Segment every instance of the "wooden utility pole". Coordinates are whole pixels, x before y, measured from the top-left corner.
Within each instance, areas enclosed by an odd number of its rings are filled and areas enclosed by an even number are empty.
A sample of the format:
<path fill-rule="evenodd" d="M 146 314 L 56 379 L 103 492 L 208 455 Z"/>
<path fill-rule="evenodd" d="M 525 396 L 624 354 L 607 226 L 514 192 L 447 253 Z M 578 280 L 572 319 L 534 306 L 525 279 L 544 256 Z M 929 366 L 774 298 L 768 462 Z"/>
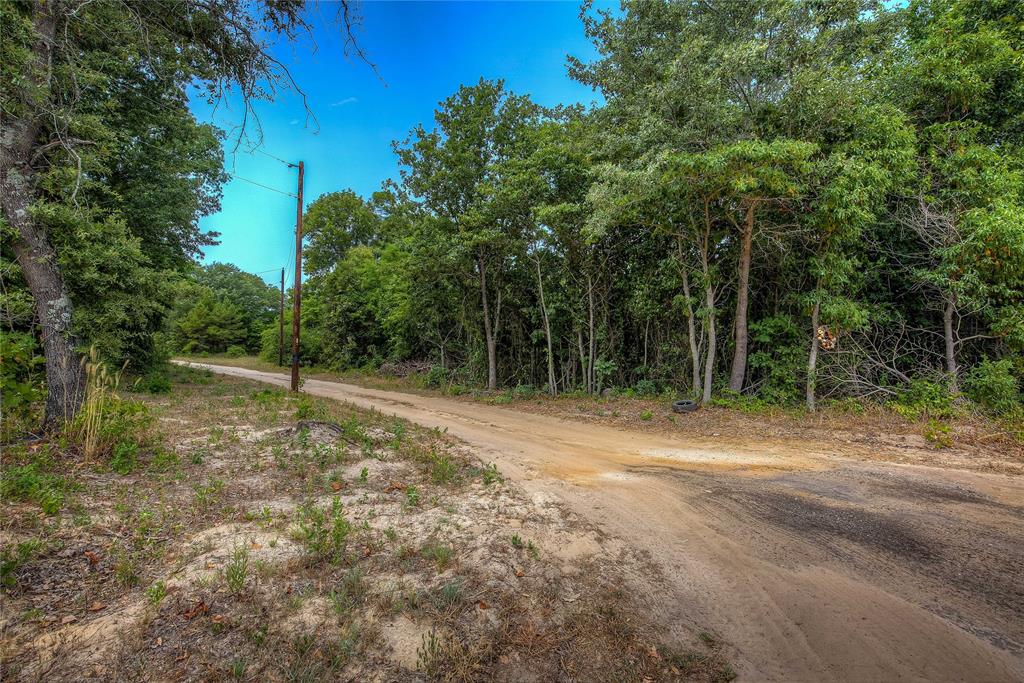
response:
<path fill-rule="evenodd" d="M 300 326 L 301 306 L 302 254 L 303 183 L 304 171 L 304 162 L 300 161 L 297 166 L 298 170 L 297 212 L 296 229 L 296 254 L 293 302 L 292 341 L 291 389 L 294 393 L 299 391 Z"/>
<path fill-rule="evenodd" d="M 279 367 L 283 367 L 284 351 L 284 300 L 285 295 L 284 290 L 284 284 L 285 270 L 282 266 L 280 278 L 280 294 L 279 317 Z"/>

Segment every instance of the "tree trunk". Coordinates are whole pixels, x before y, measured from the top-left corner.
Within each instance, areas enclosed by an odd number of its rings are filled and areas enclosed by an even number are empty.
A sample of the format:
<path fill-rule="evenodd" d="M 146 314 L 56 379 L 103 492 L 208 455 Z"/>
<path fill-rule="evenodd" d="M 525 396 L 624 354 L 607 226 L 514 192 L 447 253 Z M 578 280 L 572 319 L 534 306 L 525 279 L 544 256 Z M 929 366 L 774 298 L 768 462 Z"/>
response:
<path fill-rule="evenodd" d="M 714 292 L 709 282 L 705 289 L 705 305 L 709 311 L 708 318 L 708 344 L 705 362 L 702 401 L 704 404 L 710 400 L 712 392 L 713 373 L 716 353 L 716 331 L 714 307 Z"/>
<path fill-rule="evenodd" d="M 557 395 L 557 390 L 551 332 L 549 318 L 545 300 L 542 276 L 539 258 L 535 260 L 538 283 L 539 295 L 547 345 L 547 361 L 548 371 L 549 393 L 553 396 Z"/>
<path fill-rule="evenodd" d="M 692 389 L 694 397 L 701 392 L 700 363 L 697 344 L 694 314 L 691 298 L 691 294 L 687 269 L 682 261 L 682 250 L 681 243 L 677 241 L 682 275 L 684 296 L 686 297 L 687 325 L 687 335 L 691 358 Z"/>
<path fill-rule="evenodd" d="M 596 389 L 596 375 L 595 371 L 596 357 L 595 318 L 595 308 L 592 277 L 589 273 L 587 276 L 588 292 L 588 333 L 589 337 L 588 360 L 588 393 L 593 393 Z"/>
<path fill-rule="evenodd" d="M 488 361 L 488 390 L 493 391 L 497 390 L 496 355 L 496 341 L 491 322 L 487 289 L 485 260 L 480 256 L 477 261 L 481 291 L 486 346 Z"/>
<path fill-rule="evenodd" d="M 58 428 L 77 414 L 84 397 L 84 374 L 77 348 L 78 342 L 72 330 L 72 304 L 56 256 L 43 227 L 33 222 L 29 210 L 35 198 L 34 177 L 31 161 L 40 132 L 37 117 L 5 120 L 0 125 L 0 200 L 5 221 L 17 232 L 11 246 L 34 300 L 35 311 L 40 327 L 45 360 L 47 395 L 45 407 L 44 427 L 49 431 Z M 40 93 L 48 93 L 51 70 L 51 53 L 55 32 L 55 24 L 51 9 L 42 3 L 35 10 L 34 27 L 37 33 L 37 41 L 33 49 L 36 63 L 33 78 Z"/>
<path fill-rule="evenodd" d="M 588 394 L 590 392 L 589 381 L 589 368 L 584 348 L 583 333 L 582 328 L 577 328 L 577 339 L 581 370 L 583 374 L 583 385 Z"/>
<path fill-rule="evenodd" d="M 748 338 L 747 319 L 749 276 L 755 209 L 755 205 L 752 201 L 747 208 L 747 212 L 741 239 L 741 247 L 738 271 L 737 299 L 735 317 L 735 347 L 730 378 L 729 388 L 733 391 L 739 392 L 743 389 L 747 356 Z"/>
<path fill-rule="evenodd" d="M 949 388 L 950 392 L 955 393 L 959 392 L 958 377 L 958 367 L 956 359 L 956 344 L 954 328 L 954 320 L 956 304 L 956 295 L 950 295 L 946 301 L 943 317 L 944 325 L 945 356 L 947 373 L 949 378 Z"/>
<path fill-rule="evenodd" d="M 812 309 L 811 322 L 811 341 L 806 380 L 806 404 L 809 411 L 814 412 L 816 408 L 816 365 L 819 347 L 819 343 L 817 333 L 819 322 L 820 306 L 820 302 L 816 301 Z"/>

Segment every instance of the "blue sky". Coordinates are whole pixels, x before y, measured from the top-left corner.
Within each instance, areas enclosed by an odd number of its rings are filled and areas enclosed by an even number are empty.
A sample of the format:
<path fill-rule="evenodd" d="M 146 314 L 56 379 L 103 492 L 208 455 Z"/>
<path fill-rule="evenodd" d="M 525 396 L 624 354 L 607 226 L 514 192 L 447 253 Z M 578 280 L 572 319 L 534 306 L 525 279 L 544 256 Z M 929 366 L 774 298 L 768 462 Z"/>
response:
<path fill-rule="evenodd" d="M 311 8 L 315 43 L 277 44 L 273 51 L 305 91 L 317 121 L 308 120 L 299 97 L 288 92 L 256 106 L 263 129 L 263 152 L 291 161 L 303 160 L 306 165 L 305 204 L 325 193 L 350 188 L 367 197 L 386 179 L 399 176 L 391 141 L 404 138 L 418 122 L 431 128 L 434 107 L 464 83 L 476 83 L 480 77 L 505 79 L 507 87 L 544 105 L 579 102 L 587 104 L 601 98 L 589 88 L 567 78 L 566 55 L 589 59 L 596 53 L 585 37 L 575 2 L 363 2 L 359 8 L 363 18 L 359 41 L 371 61 L 376 64 L 380 77 L 364 64 L 343 56 L 341 35 L 333 16 L 337 8 L 327 1 Z M 294 241 L 295 199 L 233 178 L 225 187 L 221 212 L 201 220 L 202 228 L 221 232 L 221 244 L 207 249 L 203 262 L 226 261 L 252 273 L 286 265 Z M 193 110 L 201 121 L 212 121 L 227 132 L 225 165 L 236 175 L 294 193 L 296 171 L 261 153 L 246 153 L 244 144 L 236 154 L 229 129 L 241 121 L 241 110 L 222 105 L 214 112 L 204 101 L 193 101 Z M 280 275 L 269 271 L 260 275 L 274 284 Z"/>

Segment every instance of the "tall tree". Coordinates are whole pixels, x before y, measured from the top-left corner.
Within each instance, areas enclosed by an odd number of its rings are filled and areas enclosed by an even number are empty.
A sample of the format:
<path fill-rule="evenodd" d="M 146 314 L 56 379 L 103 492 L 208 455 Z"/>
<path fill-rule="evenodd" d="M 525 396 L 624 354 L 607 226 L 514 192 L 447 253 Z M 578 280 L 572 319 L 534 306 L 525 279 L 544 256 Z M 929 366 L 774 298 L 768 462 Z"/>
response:
<path fill-rule="evenodd" d="M 487 387 L 492 390 L 497 388 L 497 347 L 502 312 L 501 281 L 508 252 L 508 242 L 517 238 L 514 224 L 495 212 L 491 200 L 493 188 L 501 183 L 499 172 L 503 161 L 513 156 L 525 141 L 529 123 L 538 115 L 538 109 L 528 99 L 507 92 L 502 81 L 481 80 L 476 86 L 462 86 L 457 93 L 443 101 L 435 114 L 437 129 L 429 132 L 419 125 L 403 145 L 396 143 L 395 148 L 403 167 L 402 173 L 406 186 L 439 220 L 438 227 L 452 234 L 457 248 L 472 262 L 477 282 L 487 359 Z"/>

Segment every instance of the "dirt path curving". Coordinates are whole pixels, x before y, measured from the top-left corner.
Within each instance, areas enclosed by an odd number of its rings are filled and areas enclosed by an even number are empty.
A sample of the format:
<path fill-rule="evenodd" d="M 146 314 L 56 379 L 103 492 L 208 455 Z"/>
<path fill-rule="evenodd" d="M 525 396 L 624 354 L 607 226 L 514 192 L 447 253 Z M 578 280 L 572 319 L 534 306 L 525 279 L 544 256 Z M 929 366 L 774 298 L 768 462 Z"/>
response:
<path fill-rule="evenodd" d="M 640 577 L 659 600 L 667 640 L 707 629 L 727 643 L 741 680 L 822 681 L 1024 681 L 1024 479 L 1005 475 L 871 462 L 844 457 L 845 444 L 745 441 L 742 436 L 686 441 L 595 426 L 500 407 L 371 389 L 328 381 L 308 380 L 302 390 L 448 430 L 533 493 L 551 496 L 647 553 L 661 569 L 660 577 Z M 189 363 L 218 372 L 286 386 L 286 376 L 241 368 Z"/>

